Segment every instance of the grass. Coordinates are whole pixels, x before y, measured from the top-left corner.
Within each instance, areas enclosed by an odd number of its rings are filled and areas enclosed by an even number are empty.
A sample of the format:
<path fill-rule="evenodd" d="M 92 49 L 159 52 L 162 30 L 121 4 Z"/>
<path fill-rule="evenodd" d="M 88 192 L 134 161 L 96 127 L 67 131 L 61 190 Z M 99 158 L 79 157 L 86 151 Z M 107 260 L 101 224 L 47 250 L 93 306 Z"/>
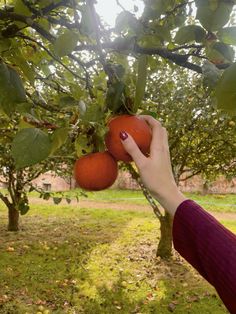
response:
<path fill-rule="evenodd" d="M 104 202 L 123 203 L 127 203 L 141 205 L 147 205 L 147 201 L 143 195 L 142 191 L 134 190 L 118 190 L 110 189 L 102 191 L 96 192 L 86 192 L 86 196 L 79 188 L 74 190 L 64 192 L 64 197 L 74 198 L 78 197 L 81 201 L 82 200 L 86 199 L 98 202 Z M 209 194 L 204 196 L 199 193 L 185 193 L 186 197 L 187 197 L 196 201 L 208 211 L 217 212 L 227 212 L 236 213 L 236 194 Z M 36 192 L 30 192 L 29 196 L 34 198 L 40 195 Z M 55 193 L 55 197 L 59 194 Z"/>
<path fill-rule="evenodd" d="M 23 219 L 23 230 L 18 233 L 10 233 L 5 230 L 7 220 L 5 208 L 0 203 L 0 313 L 7 314 L 38 314 L 59 313 L 114 314 L 119 313 L 126 314 L 151 313 L 166 314 L 173 310 L 175 314 L 189 313 L 193 314 L 204 313 L 222 314 L 227 312 L 211 286 L 204 280 L 186 263 L 176 253 L 171 261 L 162 261 L 154 256 L 159 235 L 159 223 L 153 216 L 152 211 L 120 211 L 111 209 L 94 209 L 81 208 L 80 204 L 74 205 L 54 205 L 46 203 L 33 203 L 31 210 Z M 110 196 L 115 197 L 130 198 L 129 202 L 133 202 L 133 196 L 140 196 L 139 192 L 121 192 L 114 191 L 107 193 L 97 193 L 92 195 L 96 201 L 106 199 Z M 236 221 L 222 221 L 231 230 L 236 231 Z"/>

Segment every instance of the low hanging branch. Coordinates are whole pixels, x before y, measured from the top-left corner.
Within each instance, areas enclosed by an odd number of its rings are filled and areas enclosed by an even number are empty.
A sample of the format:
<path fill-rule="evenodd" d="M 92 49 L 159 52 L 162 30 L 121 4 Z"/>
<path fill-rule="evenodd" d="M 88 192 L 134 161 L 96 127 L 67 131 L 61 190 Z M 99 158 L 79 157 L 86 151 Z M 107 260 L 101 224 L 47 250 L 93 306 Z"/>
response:
<path fill-rule="evenodd" d="M 144 48 L 135 43 L 131 45 L 130 44 L 131 39 L 127 39 L 128 49 L 129 53 L 137 53 L 149 55 L 158 55 L 165 59 L 167 59 L 180 66 L 186 68 L 190 69 L 198 73 L 202 73 L 202 68 L 199 66 L 188 61 L 191 54 L 177 54 L 165 48 Z M 112 49 L 121 52 L 127 49 L 127 45 L 124 45 L 124 43 L 119 43 L 117 40 L 112 42 L 101 43 L 101 36 L 98 24 L 97 16 L 95 10 L 93 1 L 89 0 L 88 2 L 94 22 L 94 28 L 96 36 L 96 45 L 81 45 L 76 47 L 74 51 L 81 51 L 85 50 L 90 51 L 97 51 L 100 56 L 100 60 L 105 70 L 109 76 L 112 75 L 109 71 L 106 66 L 105 53 L 104 55 L 103 49 Z M 32 28 L 43 37 L 51 43 L 55 42 L 55 37 L 34 21 L 34 18 L 15 13 L 2 10 L 0 10 L 0 19 L 14 21 L 19 21 L 25 23 L 27 26 Z M 74 61 L 78 62 L 78 60 L 74 60 Z M 17 34 L 12 34 L 13 36 Z M 79 65 L 81 66 L 81 62 Z"/>

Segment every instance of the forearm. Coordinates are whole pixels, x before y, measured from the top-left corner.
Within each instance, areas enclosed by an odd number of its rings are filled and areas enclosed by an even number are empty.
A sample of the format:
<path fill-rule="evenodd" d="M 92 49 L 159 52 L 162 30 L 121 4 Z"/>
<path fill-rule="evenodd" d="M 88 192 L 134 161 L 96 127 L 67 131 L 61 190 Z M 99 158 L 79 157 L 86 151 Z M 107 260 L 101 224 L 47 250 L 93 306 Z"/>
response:
<path fill-rule="evenodd" d="M 191 200 L 187 200 L 182 203 L 178 207 L 174 217 L 173 228 L 173 239 L 175 248 L 191 265 L 197 269 L 200 274 L 214 286 L 230 313 L 236 313 L 236 236 L 227 229 L 213 217 L 205 211 L 197 204 Z"/>

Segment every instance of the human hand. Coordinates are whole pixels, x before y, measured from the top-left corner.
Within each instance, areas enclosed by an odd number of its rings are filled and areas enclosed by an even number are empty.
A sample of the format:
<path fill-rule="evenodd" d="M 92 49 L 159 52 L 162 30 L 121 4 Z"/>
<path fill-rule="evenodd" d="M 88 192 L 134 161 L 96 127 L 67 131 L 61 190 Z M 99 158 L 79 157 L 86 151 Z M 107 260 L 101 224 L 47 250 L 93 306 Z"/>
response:
<path fill-rule="evenodd" d="M 125 149 L 132 157 L 139 171 L 142 182 L 148 188 L 152 194 L 170 214 L 174 215 L 178 205 L 186 199 L 183 194 L 179 191 L 174 179 L 171 165 L 167 132 L 161 125 L 162 124 L 152 117 L 147 115 L 139 116 L 139 117 L 147 122 L 152 131 L 152 140 L 150 148 L 150 156 L 146 157 L 140 150 L 131 135 L 130 135 L 125 132 L 121 132 L 121 140 Z"/>

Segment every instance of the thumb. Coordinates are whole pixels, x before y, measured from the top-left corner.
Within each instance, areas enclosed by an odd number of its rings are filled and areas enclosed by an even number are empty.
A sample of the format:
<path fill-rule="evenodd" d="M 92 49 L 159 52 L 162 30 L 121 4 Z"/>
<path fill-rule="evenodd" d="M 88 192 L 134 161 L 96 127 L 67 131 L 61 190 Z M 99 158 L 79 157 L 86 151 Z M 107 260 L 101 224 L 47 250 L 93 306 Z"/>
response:
<path fill-rule="evenodd" d="M 133 160 L 136 164 L 138 167 L 146 158 L 140 150 L 136 143 L 131 135 L 126 132 L 122 131 L 120 134 L 121 141 L 126 152 L 131 156 Z"/>

